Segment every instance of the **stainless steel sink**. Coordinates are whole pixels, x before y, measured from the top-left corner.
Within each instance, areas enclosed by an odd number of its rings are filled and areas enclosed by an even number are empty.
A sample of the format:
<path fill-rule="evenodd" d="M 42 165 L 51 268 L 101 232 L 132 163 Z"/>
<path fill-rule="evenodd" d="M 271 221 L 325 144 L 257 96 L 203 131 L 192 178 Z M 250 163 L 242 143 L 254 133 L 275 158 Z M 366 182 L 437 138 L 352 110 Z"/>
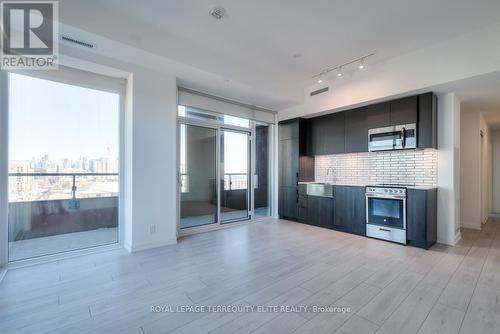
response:
<path fill-rule="evenodd" d="M 333 184 L 328 183 L 316 182 L 314 183 L 308 183 L 307 186 L 307 195 L 313 196 L 326 197 L 333 198 Z"/>

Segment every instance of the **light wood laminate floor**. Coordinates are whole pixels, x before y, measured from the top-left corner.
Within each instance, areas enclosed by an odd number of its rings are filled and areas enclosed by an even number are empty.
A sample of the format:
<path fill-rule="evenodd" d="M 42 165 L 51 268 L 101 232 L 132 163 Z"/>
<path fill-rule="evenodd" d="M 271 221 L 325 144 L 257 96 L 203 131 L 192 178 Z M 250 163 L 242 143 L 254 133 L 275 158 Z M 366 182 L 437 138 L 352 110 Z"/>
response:
<path fill-rule="evenodd" d="M 462 230 L 463 238 L 455 248 L 438 245 L 428 251 L 282 220 L 270 220 L 182 238 L 177 245 L 130 254 L 117 250 L 23 268 L 8 271 L 0 290 L 0 333 L 232 333 L 494 333 L 498 333 L 500 326 L 500 221 L 490 220 L 481 231 Z M 174 306 L 178 305 L 301 306 L 309 305 L 349 307 L 351 312 L 339 313 L 288 312 L 153 313 L 150 308 L 155 305 Z"/>

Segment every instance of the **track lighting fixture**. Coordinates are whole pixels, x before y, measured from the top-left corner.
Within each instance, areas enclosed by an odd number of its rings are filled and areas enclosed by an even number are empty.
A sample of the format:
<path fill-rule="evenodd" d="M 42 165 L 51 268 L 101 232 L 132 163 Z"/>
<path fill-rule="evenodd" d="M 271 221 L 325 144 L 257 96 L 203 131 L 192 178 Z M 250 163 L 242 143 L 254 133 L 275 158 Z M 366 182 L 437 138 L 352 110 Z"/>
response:
<path fill-rule="evenodd" d="M 321 71 L 321 72 L 317 74 L 312 76 L 312 78 L 317 79 L 318 83 L 319 83 L 323 82 L 322 77 L 324 75 L 329 73 L 333 71 L 337 71 L 337 77 L 342 77 L 343 75 L 343 69 L 347 68 L 351 68 L 351 65 L 358 63 L 357 67 L 360 71 L 361 70 L 365 68 L 365 60 L 370 57 L 376 54 L 375 53 L 375 52 L 368 54 L 345 63 L 334 67 L 325 69 Z"/>

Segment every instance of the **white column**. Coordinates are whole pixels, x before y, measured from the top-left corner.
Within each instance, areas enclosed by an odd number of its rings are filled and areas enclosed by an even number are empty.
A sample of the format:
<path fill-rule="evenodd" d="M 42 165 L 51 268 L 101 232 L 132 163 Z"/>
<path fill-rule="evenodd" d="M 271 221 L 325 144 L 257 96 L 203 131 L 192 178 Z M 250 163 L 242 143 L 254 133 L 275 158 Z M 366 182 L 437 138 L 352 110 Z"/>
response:
<path fill-rule="evenodd" d="M 437 215 L 438 221 L 437 242 L 453 246 L 460 238 L 459 223 L 460 225 L 460 102 L 454 93 L 449 93 L 438 96 L 438 205 L 438 211 Z"/>

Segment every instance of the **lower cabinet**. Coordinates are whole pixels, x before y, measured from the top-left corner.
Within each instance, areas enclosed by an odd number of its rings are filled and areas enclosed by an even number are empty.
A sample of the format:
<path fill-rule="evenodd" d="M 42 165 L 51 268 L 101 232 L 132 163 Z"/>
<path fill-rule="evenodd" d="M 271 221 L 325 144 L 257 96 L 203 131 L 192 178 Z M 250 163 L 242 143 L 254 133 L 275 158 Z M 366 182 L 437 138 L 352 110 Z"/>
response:
<path fill-rule="evenodd" d="M 408 189 L 407 198 L 407 238 L 408 244 L 413 246 L 427 249 L 431 246 L 436 243 L 437 237 L 437 189 L 422 190 L 418 189 Z"/>
<path fill-rule="evenodd" d="M 365 195 L 365 187 L 357 186 L 334 186 L 334 193 L 335 204 L 334 213 L 334 219 L 333 228 L 338 230 L 365 236 L 366 234 L 366 218 L 365 208 L 366 204 Z"/>
<path fill-rule="evenodd" d="M 312 225 L 323 227 L 332 228 L 334 217 L 334 199 L 325 197 L 313 196 L 307 196 L 307 218 L 306 223 Z"/>
<path fill-rule="evenodd" d="M 294 220 L 298 219 L 298 188 L 296 187 L 281 186 L 279 189 L 279 212 L 280 218 L 286 218 Z"/>

